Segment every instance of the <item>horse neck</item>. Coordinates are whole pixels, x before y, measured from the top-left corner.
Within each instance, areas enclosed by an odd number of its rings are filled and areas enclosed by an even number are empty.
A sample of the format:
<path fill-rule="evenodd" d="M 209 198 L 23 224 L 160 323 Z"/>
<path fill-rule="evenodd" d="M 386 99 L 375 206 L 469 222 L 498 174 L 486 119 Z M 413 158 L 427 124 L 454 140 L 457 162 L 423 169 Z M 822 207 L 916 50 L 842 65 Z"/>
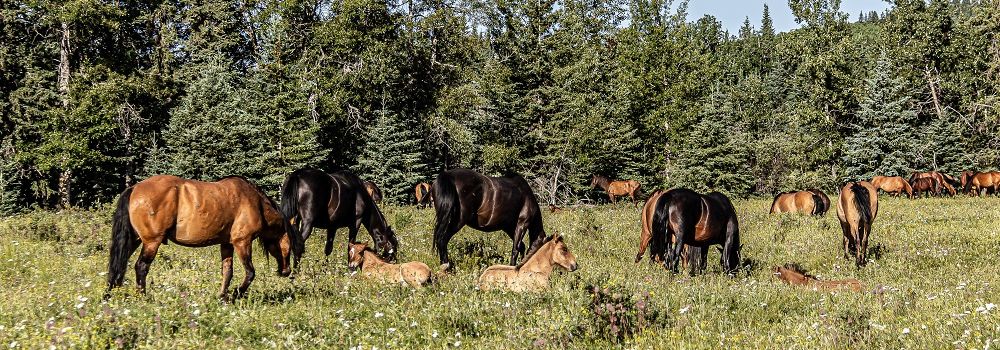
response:
<path fill-rule="evenodd" d="M 390 264 L 381 259 L 375 252 L 368 249 L 365 249 L 363 253 L 364 257 L 361 267 L 363 271 L 374 269 L 378 269 L 385 266 Z"/>
<path fill-rule="evenodd" d="M 816 281 L 816 279 L 810 277 L 802 273 L 796 271 L 790 270 L 786 270 L 787 273 L 782 273 L 781 276 L 786 277 L 785 280 L 792 284 L 799 285 L 806 285 L 812 283 Z"/>
<path fill-rule="evenodd" d="M 550 258 L 550 253 L 554 246 L 555 245 L 546 243 L 543 247 L 540 248 L 534 253 L 522 264 L 518 268 L 518 272 L 532 272 L 547 275 L 551 273 L 553 269 L 553 262 Z"/>
<path fill-rule="evenodd" d="M 365 204 L 367 208 L 364 212 L 362 219 L 362 223 L 368 231 L 374 233 L 377 229 L 379 233 L 384 235 L 387 234 L 388 226 L 384 216 L 378 208 L 373 202 L 366 202 Z"/>
<path fill-rule="evenodd" d="M 607 178 L 602 176 L 597 176 L 595 177 L 597 185 L 602 189 L 606 191 L 611 181 Z"/>

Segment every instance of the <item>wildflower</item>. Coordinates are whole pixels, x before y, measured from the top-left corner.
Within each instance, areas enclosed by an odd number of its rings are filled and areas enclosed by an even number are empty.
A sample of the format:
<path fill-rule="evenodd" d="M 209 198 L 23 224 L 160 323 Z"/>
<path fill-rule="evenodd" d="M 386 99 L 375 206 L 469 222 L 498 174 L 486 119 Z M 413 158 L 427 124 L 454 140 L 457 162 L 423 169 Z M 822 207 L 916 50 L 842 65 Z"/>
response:
<path fill-rule="evenodd" d="M 906 335 L 904 334 L 908 334 L 910 333 L 910 329 L 907 327 L 908 328 L 903 328 L 902 333 L 902 334 Z"/>
<path fill-rule="evenodd" d="M 679 312 L 682 314 L 687 313 L 690 309 L 690 305 L 689 305 L 680 309 Z"/>
<path fill-rule="evenodd" d="M 438 334 L 437 330 L 434 330 L 432 333 L 432 338 L 437 338 L 439 334 Z"/>
<path fill-rule="evenodd" d="M 374 317 L 376 318 L 380 318 L 384 316 L 385 315 L 381 312 L 375 312 Z"/>

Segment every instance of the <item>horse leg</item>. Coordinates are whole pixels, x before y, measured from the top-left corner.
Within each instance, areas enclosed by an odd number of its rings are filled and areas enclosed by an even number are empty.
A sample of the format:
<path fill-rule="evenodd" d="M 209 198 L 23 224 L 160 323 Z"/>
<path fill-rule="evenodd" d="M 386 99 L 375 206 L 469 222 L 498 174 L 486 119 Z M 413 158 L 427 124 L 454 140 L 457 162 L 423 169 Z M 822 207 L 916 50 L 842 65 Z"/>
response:
<path fill-rule="evenodd" d="M 136 262 L 134 267 L 136 274 L 137 288 L 140 294 L 146 294 L 146 278 L 150 266 L 153 261 L 158 250 L 158 248 L 161 242 L 151 242 L 143 244 L 143 247 L 139 257 Z"/>
<path fill-rule="evenodd" d="M 235 251 L 243 264 L 245 271 L 245 276 L 244 280 L 236 292 L 235 297 L 238 298 L 242 298 L 246 293 L 255 276 L 255 270 L 252 261 L 252 249 L 250 241 L 245 241 L 234 244 Z"/>
<path fill-rule="evenodd" d="M 307 240 L 311 235 L 314 227 L 312 220 L 303 218 L 299 223 L 299 231 L 302 237 L 302 241 L 303 251 L 305 248 L 305 244 Z"/>
<path fill-rule="evenodd" d="M 450 240 L 455 233 L 461 229 L 453 230 L 450 226 L 447 231 L 443 235 L 439 237 L 435 237 L 434 246 L 435 244 L 439 257 L 440 261 L 445 270 L 451 270 L 451 264 L 450 260 L 448 256 L 448 249 L 447 247 Z"/>
<path fill-rule="evenodd" d="M 512 245 L 511 260 L 510 265 L 517 265 L 517 258 L 525 253 L 525 247 L 523 243 L 523 239 L 524 235 L 527 230 L 527 222 L 523 220 L 518 222 L 517 226 L 515 228 L 511 237 L 513 241 Z"/>
<path fill-rule="evenodd" d="M 228 299 L 227 292 L 231 282 L 233 271 L 232 267 L 234 248 L 232 244 L 221 244 L 220 248 L 222 267 L 222 274 L 223 278 L 219 298 L 225 301 Z"/>
<path fill-rule="evenodd" d="M 866 265 L 867 252 L 868 244 L 868 234 L 870 227 L 867 228 L 863 227 L 858 227 L 858 237 L 856 256 L 856 265 L 859 267 Z"/>

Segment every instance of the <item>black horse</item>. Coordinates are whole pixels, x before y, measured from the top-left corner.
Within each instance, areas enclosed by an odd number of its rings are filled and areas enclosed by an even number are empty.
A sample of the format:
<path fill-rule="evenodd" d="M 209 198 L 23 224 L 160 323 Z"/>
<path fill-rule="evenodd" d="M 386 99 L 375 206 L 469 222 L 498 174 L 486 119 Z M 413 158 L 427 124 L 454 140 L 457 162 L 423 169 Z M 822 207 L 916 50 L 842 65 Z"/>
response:
<path fill-rule="evenodd" d="M 740 251 L 742 247 L 740 243 L 738 222 L 734 207 L 726 195 L 716 192 L 703 195 L 691 190 L 682 188 L 668 191 L 658 199 L 653 219 L 654 244 L 663 244 L 667 253 L 665 265 L 670 271 L 678 272 L 678 264 L 684 245 L 706 249 L 712 245 L 722 245 L 720 262 L 723 269 L 728 275 L 735 275 L 740 263 Z"/>
<path fill-rule="evenodd" d="M 451 265 L 448 257 L 447 246 L 453 235 L 466 225 L 480 231 L 489 232 L 503 230 L 513 240 L 510 265 L 517 265 L 518 255 L 524 253 L 525 246 L 522 241 L 526 231 L 529 236 L 529 244 L 539 238 L 545 238 L 541 212 L 533 192 L 526 181 L 518 175 L 503 177 L 488 177 L 468 169 L 455 169 L 440 173 L 433 184 L 434 202 L 436 217 L 433 246 L 437 249 L 443 268 L 450 269 Z"/>
<path fill-rule="evenodd" d="M 375 248 L 383 258 L 391 261 L 395 260 L 398 242 L 392 229 L 366 189 L 362 180 L 351 172 L 341 171 L 330 174 L 317 169 L 299 169 L 287 176 L 282 187 L 281 200 L 282 212 L 291 220 L 297 224 L 304 241 L 311 235 L 313 228 L 323 228 L 329 230 L 324 251 L 327 256 L 331 254 L 336 230 L 345 227 L 349 229 L 349 243 L 354 243 L 361 224 L 367 229 L 373 240 Z"/>

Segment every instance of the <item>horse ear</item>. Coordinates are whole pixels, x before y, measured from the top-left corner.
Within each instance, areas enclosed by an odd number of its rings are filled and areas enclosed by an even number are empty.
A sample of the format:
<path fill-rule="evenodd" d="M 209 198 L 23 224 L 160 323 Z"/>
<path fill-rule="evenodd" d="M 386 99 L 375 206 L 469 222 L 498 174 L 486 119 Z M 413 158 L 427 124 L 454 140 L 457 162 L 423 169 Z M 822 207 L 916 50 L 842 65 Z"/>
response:
<path fill-rule="evenodd" d="M 351 244 L 349 250 L 349 254 L 353 256 L 354 255 L 356 254 L 356 248 L 354 244 Z"/>

